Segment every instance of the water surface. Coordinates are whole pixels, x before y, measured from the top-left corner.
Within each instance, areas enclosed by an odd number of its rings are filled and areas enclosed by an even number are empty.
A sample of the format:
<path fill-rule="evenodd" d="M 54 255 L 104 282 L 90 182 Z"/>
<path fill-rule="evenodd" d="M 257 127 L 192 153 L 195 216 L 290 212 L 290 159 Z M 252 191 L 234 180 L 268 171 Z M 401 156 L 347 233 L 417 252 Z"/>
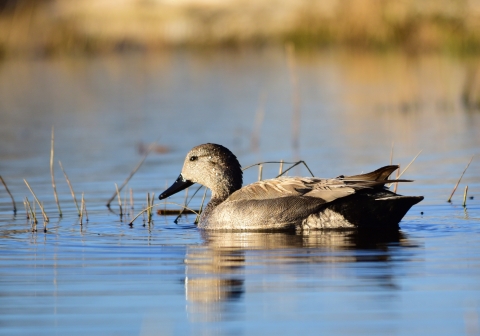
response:
<path fill-rule="evenodd" d="M 43 334 L 104 334 L 111 335 L 204 334 L 238 335 L 274 333 L 280 334 L 405 335 L 480 335 L 480 111 L 463 106 L 461 99 L 468 73 L 478 62 L 444 56 L 423 56 L 352 54 L 337 51 L 300 54 L 295 58 L 298 87 L 293 86 L 284 50 L 261 51 L 173 52 L 157 55 L 104 56 L 86 59 L 15 60 L 0 63 L 0 175 L 5 179 L 17 202 L 18 212 L 14 217 L 9 196 L 0 187 L 0 333 L 6 335 Z M 202 233 L 194 226 L 195 215 L 184 216 L 175 224 L 175 216 L 156 215 L 149 226 L 140 217 L 131 228 L 127 221 L 145 205 L 147 192 L 158 194 L 178 176 L 185 153 L 193 146 L 205 142 L 221 143 L 233 151 L 244 166 L 264 160 L 305 160 L 317 176 L 326 177 L 364 172 L 389 163 L 393 142 L 393 162 L 405 167 L 421 149 L 421 153 L 403 177 L 417 181 L 399 186 L 398 193 L 425 196 L 425 200 L 411 209 L 402 222 L 399 235 L 367 237 L 350 232 L 312 232 L 308 235 L 280 233 Z M 134 197 L 134 209 L 120 220 L 116 199 L 110 213 L 104 204 L 143 156 L 145 145 L 156 140 L 166 153 L 152 152 L 128 185 Z M 55 162 L 61 160 L 79 199 L 83 191 L 90 220 L 81 225 L 67 185 L 57 162 L 54 169 L 63 215 L 60 219 L 51 186 L 49 162 L 51 127 L 55 126 Z M 21 202 L 25 196 L 32 198 L 22 179 L 27 179 L 51 218 L 46 231 L 32 232 Z M 293 147 L 292 108 L 296 96 L 301 104 L 299 147 Z M 462 171 L 473 154 L 474 158 L 451 203 L 445 202 Z M 274 177 L 279 168 L 278 164 L 264 167 L 264 177 Z M 254 168 L 246 171 L 245 183 L 256 181 L 258 172 Z M 466 207 L 461 206 L 464 186 L 470 187 Z M 190 205 L 198 209 L 202 196 L 195 197 Z M 172 202 L 183 203 L 184 194 L 173 197 Z M 307 175 L 306 169 L 300 167 L 292 173 Z"/>

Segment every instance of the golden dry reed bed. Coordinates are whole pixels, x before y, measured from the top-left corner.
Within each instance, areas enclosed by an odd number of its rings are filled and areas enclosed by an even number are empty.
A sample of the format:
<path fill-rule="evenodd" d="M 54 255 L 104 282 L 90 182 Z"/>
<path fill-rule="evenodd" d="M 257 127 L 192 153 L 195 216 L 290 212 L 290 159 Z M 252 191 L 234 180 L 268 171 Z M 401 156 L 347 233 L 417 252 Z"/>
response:
<path fill-rule="evenodd" d="M 130 50 L 156 50 L 171 46 L 234 46 L 246 44 L 259 45 L 291 42 L 298 47 L 311 47 L 335 45 L 343 45 L 371 49 L 401 48 L 411 52 L 432 51 L 480 52 L 480 0 L 300 0 L 82 0 L 0 0 L 0 56 L 25 54 L 32 55 L 82 54 Z"/>

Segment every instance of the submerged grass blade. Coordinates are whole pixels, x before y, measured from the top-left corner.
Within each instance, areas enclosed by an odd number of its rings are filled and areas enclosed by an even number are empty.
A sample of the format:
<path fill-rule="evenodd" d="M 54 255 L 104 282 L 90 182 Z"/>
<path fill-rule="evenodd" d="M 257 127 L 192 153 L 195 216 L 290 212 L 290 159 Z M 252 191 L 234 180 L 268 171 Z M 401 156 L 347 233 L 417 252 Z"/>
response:
<path fill-rule="evenodd" d="M 450 196 L 447 201 L 447 202 L 451 202 L 451 200 L 462 178 L 472 161 L 474 156 L 473 154 L 469 162 L 464 170 L 461 175 L 459 179 L 454 187 L 454 188 Z"/>
<path fill-rule="evenodd" d="M 2 177 L 1 175 L 0 178 L 0 179 L 6 190 L 12 201 L 13 208 L 14 214 L 15 215 L 17 211 L 16 204 L 14 200 L 13 196 L 7 186 L 6 183 Z"/>

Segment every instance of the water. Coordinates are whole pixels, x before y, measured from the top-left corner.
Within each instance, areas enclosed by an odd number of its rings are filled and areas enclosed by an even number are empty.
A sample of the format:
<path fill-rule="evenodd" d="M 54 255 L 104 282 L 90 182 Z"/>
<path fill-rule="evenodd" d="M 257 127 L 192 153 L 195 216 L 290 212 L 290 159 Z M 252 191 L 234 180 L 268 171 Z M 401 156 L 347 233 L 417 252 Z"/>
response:
<path fill-rule="evenodd" d="M 242 50 L 215 52 L 169 52 L 159 55 L 102 56 L 85 59 L 11 60 L 0 64 L 0 175 L 5 179 L 17 202 L 18 214 L 13 217 L 11 200 L 1 187 L 0 199 L 0 335 L 49 334 L 165 335 L 174 334 L 237 335 L 275 333 L 279 334 L 404 335 L 480 335 L 480 112 L 463 106 L 460 100 L 468 72 L 477 61 L 430 55 L 414 57 L 396 54 L 354 54 L 337 51 L 296 55 L 297 88 L 292 86 L 284 50 L 269 49 L 261 51 Z M 393 142 L 393 162 L 405 167 L 419 151 L 423 151 L 403 177 L 417 181 L 399 186 L 399 193 L 426 197 L 405 216 L 398 236 L 366 237 L 350 232 L 312 232 L 308 235 L 277 233 L 201 233 L 195 228 L 191 214 L 174 223 L 175 216 L 155 215 L 153 225 L 144 225 L 141 216 L 132 227 L 104 205 L 142 157 L 141 148 L 154 141 L 168 149 L 166 153 L 152 153 L 129 183 L 134 197 L 135 215 L 145 203 L 147 191 L 158 194 L 178 176 L 185 153 L 193 146 L 205 142 L 221 143 L 234 151 L 244 166 L 265 160 L 305 160 L 317 176 L 327 177 L 364 172 L 389 163 Z M 78 196 L 84 193 L 89 219 L 80 227 L 77 212 L 59 165 L 54 166 L 63 216 L 59 218 L 50 182 L 50 127 L 55 126 L 55 162 L 61 161 Z M 21 201 L 26 196 L 32 198 L 22 179 L 28 181 L 50 217 L 46 232 L 32 232 Z M 292 101 L 297 89 L 301 108 L 299 149 L 292 147 Z M 445 202 L 462 171 L 473 154 L 476 154 L 451 203 Z M 273 165 L 264 167 L 264 177 L 273 177 L 280 167 Z M 257 178 L 257 169 L 247 170 L 245 180 L 248 184 Z M 466 208 L 461 205 L 464 186 L 470 186 Z M 193 199 L 192 208 L 200 207 L 201 196 Z M 184 195 L 179 194 L 171 200 L 182 204 Z M 305 168 L 294 169 L 294 174 L 308 174 Z M 111 210 L 119 213 L 116 199 Z"/>

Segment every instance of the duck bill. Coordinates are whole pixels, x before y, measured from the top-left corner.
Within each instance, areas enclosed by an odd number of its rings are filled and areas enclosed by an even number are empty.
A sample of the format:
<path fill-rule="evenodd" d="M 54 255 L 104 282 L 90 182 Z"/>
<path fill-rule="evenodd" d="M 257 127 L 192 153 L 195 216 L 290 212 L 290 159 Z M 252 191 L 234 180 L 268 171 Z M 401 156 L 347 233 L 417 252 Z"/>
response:
<path fill-rule="evenodd" d="M 159 199 L 161 200 L 166 198 L 185 189 L 194 184 L 194 182 L 192 182 L 183 178 L 182 174 L 180 174 L 176 181 L 166 190 L 161 194 L 159 195 Z"/>

